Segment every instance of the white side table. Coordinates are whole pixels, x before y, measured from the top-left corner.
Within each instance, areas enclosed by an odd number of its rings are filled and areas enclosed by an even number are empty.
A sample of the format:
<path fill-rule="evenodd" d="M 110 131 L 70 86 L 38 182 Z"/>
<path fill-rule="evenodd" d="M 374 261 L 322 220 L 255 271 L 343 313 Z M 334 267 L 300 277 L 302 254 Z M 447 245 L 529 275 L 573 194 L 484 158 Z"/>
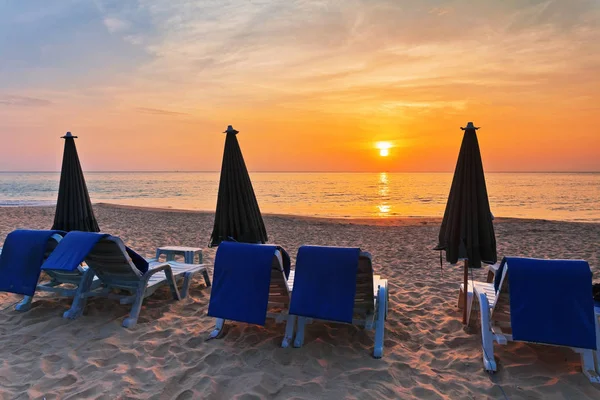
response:
<path fill-rule="evenodd" d="M 167 261 L 174 261 L 176 255 L 182 255 L 184 258 L 184 262 L 188 264 L 194 264 L 195 262 L 196 255 L 198 255 L 198 260 L 197 264 L 202 264 L 203 260 L 202 248 L 189 247 L 181 246 L 163 246 L 156 249 L 156 259 L 158 260 L 161 255 L 165 255 Z"/>

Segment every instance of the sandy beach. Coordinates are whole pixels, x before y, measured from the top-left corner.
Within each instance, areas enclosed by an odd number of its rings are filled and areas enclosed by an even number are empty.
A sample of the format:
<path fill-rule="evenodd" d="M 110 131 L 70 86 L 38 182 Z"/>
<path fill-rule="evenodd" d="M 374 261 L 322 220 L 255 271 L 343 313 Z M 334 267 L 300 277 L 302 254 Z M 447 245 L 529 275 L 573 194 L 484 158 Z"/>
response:
<path fill-rule="evenodd" d="M 20 296 L 0 292 L 0 399 L 135 399 L 234 399 L 346 399 L 600 399 L 600 385 L 593 386 L 581 372 L 579 356 L 567 349 L 518 343 L 494 347 L 500 370 L 492 376 L 483 371 L 479 332 L 477 327 L 464 331 L 456 304 L 458 284 L 462 276 L 462 268 L 446 266 L 440 270 L 439 253 L 431 250 L 436 245 L 440 220 L 417 218 L 378 220 L 332 220 L 267 214 L 264 218 L 270 241 L 285 247 L 293 258 L 301 244 L 357 246 L 373 255 L 375 272 L 390 280 L 390 314 L 386 325 L 384 359 L 372 359 L 373 332 L 346 325 L 316 323 L 308 326 L 304 348 L 279 348 L 285 327 L 268 320 L 266 327 L 230 323 L 223 339 L 204 341 L 215 322 L 206 315 L 210 292 L 198 278 L 193 282 L 189 298 L 177 303 L 165 287 L 145 301 L 137 327 L 127 330 L 120 325 L 129 308 L 107 299 L 90 299 L 83 317 L 72 321 L 61 318 L 71 301 L 44 294 L 37 295 L 30 312 L 20 313 L 13 309 Z M 101 231 L 120 236 L 126 244 L 147 256 L 153 256 L 156 246 L 177 244 L 204 248 L 204 263 L 212 263 L 216 249 L 206 249 L 213 223 L 213 213 L 149 209 L 99 204 L 94 208 Z M 550 258 L 580 258 L 588 260 L 594 271 L 595 282 L 600 281 L 600 224 L 573 223 L 497 218 L 495 222 L 499 258 L 505 255 Z M 46 229 L 51 226 L 55 210 L 51 207 L 0 208 L 0 240 L 16 228 Z M 484 279 L 485 270 L 474 271 L 474 279 Z"/>

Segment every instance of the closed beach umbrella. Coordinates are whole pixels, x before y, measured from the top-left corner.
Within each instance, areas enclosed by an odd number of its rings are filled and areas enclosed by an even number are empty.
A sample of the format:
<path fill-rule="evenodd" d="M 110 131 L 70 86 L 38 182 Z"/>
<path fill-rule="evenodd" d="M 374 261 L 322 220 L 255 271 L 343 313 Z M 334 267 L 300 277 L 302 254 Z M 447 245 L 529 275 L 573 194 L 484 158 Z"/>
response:
<path fill-rule="evenodd" d="M 459 260 L 464 260 L 464 285 L 466 294 L 468 283 L 468 268 L 480 268 L 482 262 L 492 264 L 497 261 L 496 242 L 487 192 L 483 167 L 476 131 L 478 129 L 470 121 L 464 129 L 464 134 L 442 223 L 439 234 L 439 243 L 435 250 L 445 250 L 447 262 L 454 264 Z M 466 305 L 467 297 L 465 294 L 463 308 L 463 323 L 466 323 L 467 309 Z"/>
<path fill-rule="evenodd" d="M 77 137 L 68 132 L 62 137 L 65 141 L 58 196 L 54 222 L 52 229 L 57 230 L 69 231 L 76 230 L 80 231 L 99 232 L 100 230 L 93 212 L 92 206 L 77 152 L 74 140 Z"/>
<path fill-rule="evenodd" d="M 226 131 L 226 137 L 220 179 L 214 226 L 209 246 L 217 246 L 223 241 L 232 239 L 239 242 L 252 243 L 267 243 L 267 234 L 258 204 L 237 138 L 237 131 L 230 125 Z"/>

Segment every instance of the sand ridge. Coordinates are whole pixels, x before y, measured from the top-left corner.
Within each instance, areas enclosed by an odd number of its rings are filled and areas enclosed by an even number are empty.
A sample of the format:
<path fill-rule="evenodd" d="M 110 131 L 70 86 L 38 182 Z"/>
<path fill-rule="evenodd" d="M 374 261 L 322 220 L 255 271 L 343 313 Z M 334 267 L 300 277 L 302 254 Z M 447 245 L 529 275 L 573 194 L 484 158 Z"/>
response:
<path fill-rule="evenodd" d="M 303 349 L 280 349 L 284 326 L 269 321 L 265 327 L 231 323 L 223 339 L 204 341 L 215 322 L 206 315 L 210 292 L 198 276 L 193 283 L 188 300 L 173 302 L 166 287 L 145 300 L 137 327 L 129 330 L 120 326 L 129 308 L 107 299 L 90 299 L 84 316 L 71 322 L 60 317 L 71 301 L 40 294 L 29 312 L 17 313 L 13 305 L 21 297 L 0 292 L 0 399 L 53 398 L 228 399 L 291 399 L 401 399 L 504 399 L 600 399 L 600 388 L 590 384 L 581 372 L 578 355 L 567 349 L 518 343 L 495 347 L 500 371 L 491 377 L 482 370 L 480 334 L 476 328 L 464 332 L 456 305 L 457 289 L 462 270 L 446 266 L 440 270 L 439 253 L 431 250 L 437 243 L 439 219 L 398 219 L 394 221 L 329 220 L 303 217 L 267 215 L 265 220 L 270 242 L 284 246 L 293 258 L 301 244 L 357 246 L 372 253 L 376 272 L 389 279 L 390 313 L 386 328 L 384 359 L 372 359 L 373 332 L 347 325 L 314 323 L 308 327 Z M 213 213 L 147 209 L 99 204 L 94 207 L 102 231 L 121 236 L 128 245 L 150 257 L 158 245 L 179 245 L 204 247 L 205 262 L 212 263 L 216 249 L 206 249 L 213 223 Z M 495 220 L 499 255 L 527 256 L 547 258 L 582 258 L 589 261 L 598 281 L 600 224 L 508 219 Z M 18 227 L 46 229 L 53 224 L 53 207 L 0 208 L 0 239 Z M 474 278 L 483 279 L 484 271 L 474 271 Z"/>

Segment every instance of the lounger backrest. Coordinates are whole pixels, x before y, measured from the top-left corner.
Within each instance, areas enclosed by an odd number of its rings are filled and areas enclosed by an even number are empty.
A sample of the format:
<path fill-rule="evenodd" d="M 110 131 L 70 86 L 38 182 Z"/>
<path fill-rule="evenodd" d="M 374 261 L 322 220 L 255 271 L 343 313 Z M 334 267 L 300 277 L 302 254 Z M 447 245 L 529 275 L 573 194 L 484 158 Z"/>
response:
<path fill-rule="evenodd" d="M 76 270 L 72 271 L 50 270 L 44 270 L 45 273 L 54 281 L 62 283 L 71 283 L 77 285 L 80 283 L 81 277 L 83 273 L 83 269 L 79 265 Z M 58 234 L 53 234 L 49 240 L 47 244 L 46 252 L 44 258 L 47 259 L 57 246 L 63 237 Z"/>
<path fill-rule="evenodd" d="M 290 295 L 284 270 L 282 257 L 280 251 L 276 250 L 272 260 L 271 279 L 269 291 L 269 306 L 280 307 L 289 308 L 290 299 Z"/>
<path fill-rule="evenodd" d="M 119 238 L 110 236 L 97 241 L 98 242 L 86 257 L 85 261 L 88 266 L 93 269 L 98 278 L 106 285 L 118 288 L 131 289 L 137 288 L 142 274 L 135 266 L 126 251 L 123 243 Z"/>
<path fill-rule="evenodd" d="M 354 313 L 362 316 L 374 314 L 374 289 L 373 285 L 374 279 L 373 275 L 372 258 L 369 252 L 360 252 L 359 261 L 356 279 L 356 291 L 354 305 Z"/>

